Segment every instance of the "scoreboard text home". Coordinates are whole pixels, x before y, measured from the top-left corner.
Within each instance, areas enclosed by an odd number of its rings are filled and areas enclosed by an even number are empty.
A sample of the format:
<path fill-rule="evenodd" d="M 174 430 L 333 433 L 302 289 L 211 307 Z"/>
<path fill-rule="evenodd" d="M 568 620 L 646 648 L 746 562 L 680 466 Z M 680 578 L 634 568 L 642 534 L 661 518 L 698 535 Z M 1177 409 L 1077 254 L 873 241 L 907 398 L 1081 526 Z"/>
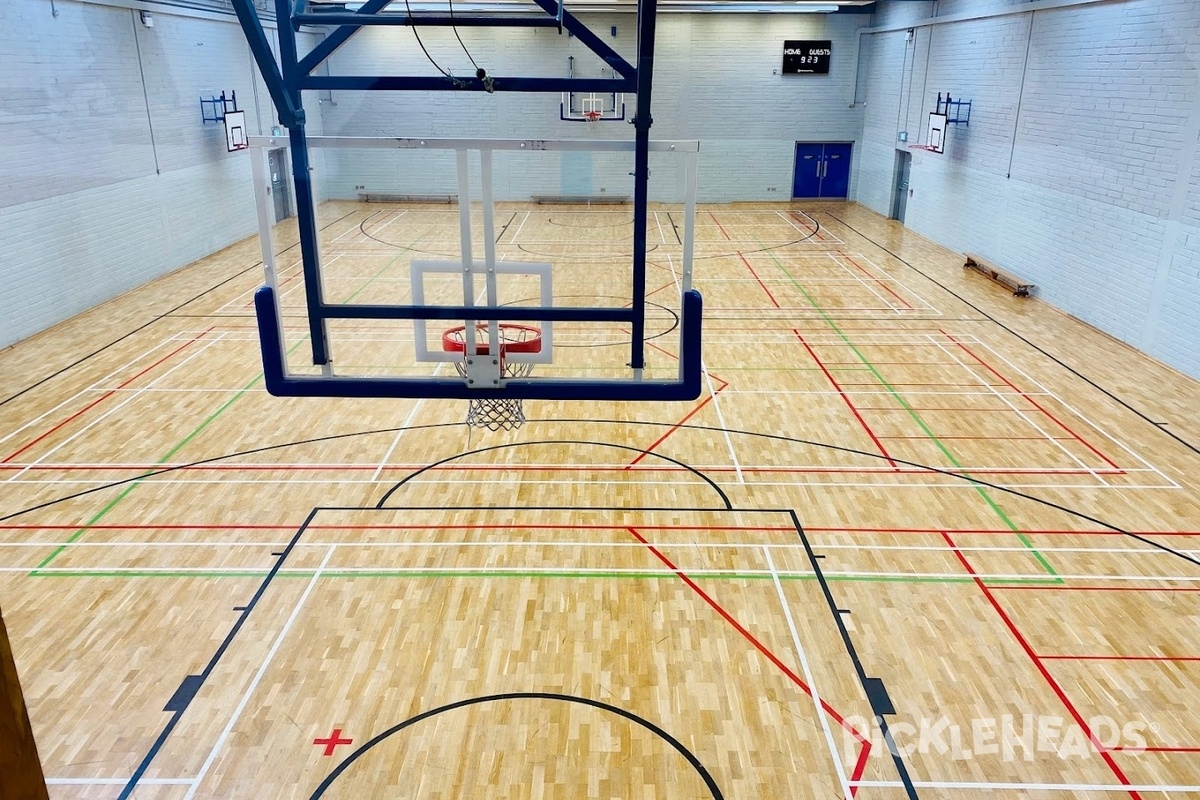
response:
<path fill-rule="evenodd" d="M 829 74 L 831 47 L 831 40 L 815 41 L 786 40 L 784 46 L 782 74 Z"/>

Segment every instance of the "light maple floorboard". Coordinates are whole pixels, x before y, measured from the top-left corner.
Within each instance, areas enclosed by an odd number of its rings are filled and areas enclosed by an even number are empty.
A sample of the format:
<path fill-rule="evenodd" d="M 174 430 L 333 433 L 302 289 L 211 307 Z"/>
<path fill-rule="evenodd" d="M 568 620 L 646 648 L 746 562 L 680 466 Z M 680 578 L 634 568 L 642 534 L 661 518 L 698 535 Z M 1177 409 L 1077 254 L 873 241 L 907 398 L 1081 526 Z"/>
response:
<path fill-rule="evenodd" d="M 1036 299 L 1021 300 L 962 266 L 962 258 L 853 203 L 702 205 L 697 213 L 695 283 L 705 296 L 705 392 L 691 403 L 526 402 L 527 425 L 515 432 L 467 430 L 462 401 L 271 398 L 263 389 L 250 297 L 262 279 L 257 240 L 248 239 L 0 353 L 0 597 L 53 798 L 709 798 L 935 798 L 1180 797 L 1200 794 L 1200 692 L 1200 524 L 1198 383 Z M 327 202 L 318 210 L 330 302 L 407 303 L 412 258 L 458 257 L 456 208 Z M 628 296 L 629 209 L 499 204 L 497 256 L 554 263 L 558 303 L 618 305 Z M 678 351 L 679 210 L 653 207 L 648 247 L 647 376 L 670 377 Z M 414 365 L 411 327 L 357 322 L 333 324 L 335 365 L 367 374 L 451 374 L 450 366 Z M 618 326 L 560 325 L 545 376 L 618 377 L 630 357 Z M 275 229 L 281 300 L 292 369 L 311 372 L 294 225 Z M 527 303 L 536 287 L 516 281 L 507 300 Z M 898 750 L 891 754 L 876 715 L 882 711 Z M 432 290 L 453 303 L 454 283 Z"/>

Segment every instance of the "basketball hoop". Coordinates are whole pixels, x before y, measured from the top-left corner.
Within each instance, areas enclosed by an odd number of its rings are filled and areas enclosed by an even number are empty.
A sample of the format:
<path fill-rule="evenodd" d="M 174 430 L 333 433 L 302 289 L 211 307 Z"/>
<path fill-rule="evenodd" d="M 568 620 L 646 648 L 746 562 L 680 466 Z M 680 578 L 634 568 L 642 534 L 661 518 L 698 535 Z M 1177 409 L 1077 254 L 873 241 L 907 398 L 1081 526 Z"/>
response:
<path fill-rule="evenodd" d="M 584 112 L 583 111 L 583 116 L 588 123 L 597 123 L 602 117 L 602 111 L 592 109 Z"/>
<path fill-rule="evenodd" d="M 541 351 L 541 330 L 535 327 L 513 324 L 499 324 L 499 374 L 502 379 L 527 377 L 533 370 L 533 363 L 508 361 L 508 354 L 535 354 Z M 465 421 L 468 426 L 479 428 L 514 430 L 522 426 L 525 421 L 521 399 L 482 399 L 470 399 Z M 475 328 L 476 355 L 466 355 L 465 325 L 447 329 L 443 336 L 443 348 L 445 352 L 463 354 L 463 358 L 453 362 L 460 376 L 469 380 L 470 358 L 490 357 L 489 328 L 488 324 L 477 324 Z"/>

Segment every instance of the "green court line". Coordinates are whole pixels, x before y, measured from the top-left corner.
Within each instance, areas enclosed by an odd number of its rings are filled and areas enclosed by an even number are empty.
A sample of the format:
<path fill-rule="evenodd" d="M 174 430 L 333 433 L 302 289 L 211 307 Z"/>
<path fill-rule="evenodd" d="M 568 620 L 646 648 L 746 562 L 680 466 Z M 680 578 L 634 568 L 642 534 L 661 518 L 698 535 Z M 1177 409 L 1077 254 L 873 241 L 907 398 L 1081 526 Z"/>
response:
<path fill-rule="evenodd" d="M 141 477 L 133 481 L 115 498 L 106 505 L 36 566 L 30 574 L 34 575 L 54 561 L 58 556 L 92 527 L 106 517 L 113 509 L 142 483 L 144 478 L 156 474 L 158 470 L 150 470 Z M 264 377 L 262 371 L 229 399 L 154 463 L 164 464 L 189 443 L 241 398 Z M 359 294 L 391 267 L 401 256 L 397 255 L 347 298 L 343 303 L 349 303 Z M 290 355 L 308 339 L 307 335 L 298 341 L 286 352 Z M 410 244 L 410 248 L 421 242 L 419 239 Z"/>
<path fill-rule="evenodd" d="M 917 412 L 864 355 L 834 321 L 769 249 L 765 251 L 793 285 L 843 342 L 865 366 L 875 378 L 901 406 L 942 453 L 965 477 L 970 475 L 945 444 L 941 441 Z M 991 496 L 983 486 L 972 484 L 974 488 L 1007 528 L 1016 534 L 1021 543 L 1050 575 L 1057 576 L 1057 572 Z"/>

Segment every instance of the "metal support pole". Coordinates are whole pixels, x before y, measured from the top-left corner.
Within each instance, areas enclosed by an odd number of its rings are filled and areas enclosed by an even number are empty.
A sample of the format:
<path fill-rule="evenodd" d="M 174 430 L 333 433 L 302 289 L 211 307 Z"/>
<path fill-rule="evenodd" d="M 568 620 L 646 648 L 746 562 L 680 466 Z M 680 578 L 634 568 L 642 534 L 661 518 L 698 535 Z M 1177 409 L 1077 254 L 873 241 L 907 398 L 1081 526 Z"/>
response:
<path fill-rule="evenodd" d="M 682 279 L 682 292 L 686 292 L 692 289 L 693 260 L 694 245 L 695 211 L 697 192 L 697 169 L 698 153 L 690 152 L 685 155 L 685 202 L 682 265 L 683 274 Z"/>
<path fill-rule="evenodd" d="M 268 201 L 270 183 L 268 178 L 269 170 L 269 151 L 261 147 L 253 147 L 250 151 L 253 187 L 254 191 L 265 284 L 273 288 L 277 288 L 277 269 L 274 256 L 273 223 L 270 203 Z"/>
<path fill-rule="evenodd" d="M 323 366 L 329 365 L 328 329 L 324 314 L 324 301 L 316 221 L 315 202 L 312 189 L 310 164 L 303 115 L 295 124 L 289 127 L 290 152 L 295 193 L 299 241 L 302 257 L 313 364 Z M 295 108 L 301 109 L 301 99 L 295 30 L 287 21 L 291 15 L 290 0 L 276 0 L 280 63 L 286 93 Z"/>
<path fill-rule="evenodd" d="M 646 250 L 648 217 L 649 135 L 652 124 L 651 99 L 656 13 L 656 0 L 640 0 L 638 15 L 637 108 L 635 121 L 633 253 L 632 285 L 632 307 L 635 313 L 632 329 L 631 356 L 630 366 L 639 380 L 644 366 Z"/>
<path fill-rule="evenodd" d="M 472 308 L 475 304 L 473 253 L 470 216 L 471 210 L 468 150 L 460 147 L 456 151 L 460 220 L 460 243 L 463 268 L 463 305 Z M 472 356 L 477 355 L 476 342 L 476 319 L 464 319 L 465 355 Z"/>
<path fill-rule="evenodd" d="M 486 274 L 486 287 L 487 305 L 494 308 L 499 305 L 496 269 L 492 175 L 492 151 L 486 147 L 480 149 L 482 213 L 483 217 L 484 259 Z M 501 353 L 499 331 L 499 326 L 496 320 L 490 318 L 488 333 L 490 353 Z"/>

